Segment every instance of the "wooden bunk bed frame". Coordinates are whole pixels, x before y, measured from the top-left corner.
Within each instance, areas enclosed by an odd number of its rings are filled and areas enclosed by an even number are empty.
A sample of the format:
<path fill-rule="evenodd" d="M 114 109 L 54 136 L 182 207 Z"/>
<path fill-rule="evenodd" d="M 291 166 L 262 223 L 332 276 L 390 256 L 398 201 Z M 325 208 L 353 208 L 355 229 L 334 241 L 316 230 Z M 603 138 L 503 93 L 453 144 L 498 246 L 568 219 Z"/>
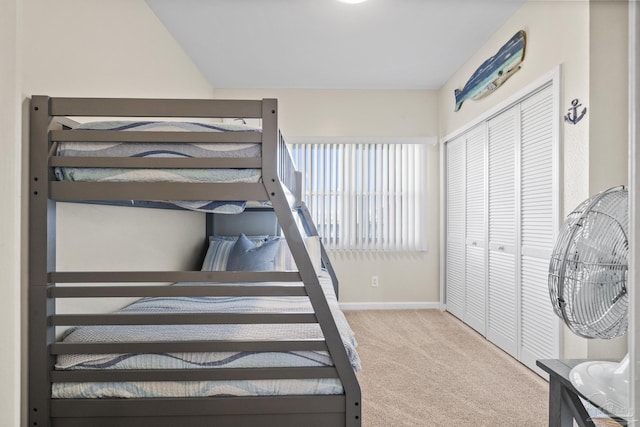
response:
<path fill-rule="evenodd" d="M 277 100 L 199 100 L 88 98 L 59 98 L 33 96 L 30 103 L 29 244 L 28 379 L 28 427 L 118 426 L 122 427 L 227 426 L 361 426 L 361 398 L 359 386 L 334 320 L 293 215 L 296 209 L 306 220 L 307 233 L 316 234 L 314 225 L 300 199 L 300 180 L 277 127 Z M 146 200 L 241 200 L 270 202 L 300 272 L 159 271 L 56 272 L 55 247 L 56 201 L 87 201 Z M 55 382 L 234 380 L 339 378 L 344 390 L 342 395 L 296 395 L 236 397 L 51 399 L 51 386 Z M 227 368 L 176 370 L 59 371 L 54 368 L 56 355 L 63 354 L 239 351 L 294 351 L 299 350 L 327 350 L 334 363 L 333 367 L 287 368 Z M 100 343 L 56 343 L 55 326 L 134 324 L 232 324 L 239 323 L 319 323 L 325 340 L 259 341 L 195 341 Z M 56 313 L 56 299 L 173 296 L 248 296 L 307 295 L 315 313 L 310 316 L 271 314 L 146 314 L 133 317 L 117 313 L 70 315 Z M 167 142 L 252 142 L 262 144 L 262 157 L 246 159 L 120 158 L 67 158 L 54 155 L 57 141 Z M 261 168 L 262 180 L 256 184 L 59 182 L 55 181 L 53 169 L 58 167 L 180 168 Z M 68 130 L 73 116 L 94 117 L 212 118 L 262 118 L 262 132 L 128 132 Z M 161 282 L 257 283 L 266 281 L 303 282 L 304 287 L 264 286 L 174 286 L 156 285 Z M 323 247 L 323 262 L 336 280 Z M 104 283 L 146 283 L 143 285 L 109 286 Z"/>

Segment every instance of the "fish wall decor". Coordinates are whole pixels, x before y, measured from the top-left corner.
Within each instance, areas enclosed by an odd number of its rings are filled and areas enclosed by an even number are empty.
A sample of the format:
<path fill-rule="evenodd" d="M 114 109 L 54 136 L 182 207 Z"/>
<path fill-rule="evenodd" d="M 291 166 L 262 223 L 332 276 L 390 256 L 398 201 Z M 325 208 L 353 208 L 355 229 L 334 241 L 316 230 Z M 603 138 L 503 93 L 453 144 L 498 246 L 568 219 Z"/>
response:
<path fill-rule="evenodd" d="M 494 91 L 499 87 L 512 75 L 522 67 L 520 65 L 524 58 L 526 40 L 524 31 L 520 30 L 506 43 L 502 46 L 496 54 L 488 59 L 475 71 L 467 82 L 462 90 L 455 89 L 454 93 L 455 97 L 455 107 L 454 111 L 458 111 L 465 100 L 470 99 L 477 100 L 485 97 Z"/>

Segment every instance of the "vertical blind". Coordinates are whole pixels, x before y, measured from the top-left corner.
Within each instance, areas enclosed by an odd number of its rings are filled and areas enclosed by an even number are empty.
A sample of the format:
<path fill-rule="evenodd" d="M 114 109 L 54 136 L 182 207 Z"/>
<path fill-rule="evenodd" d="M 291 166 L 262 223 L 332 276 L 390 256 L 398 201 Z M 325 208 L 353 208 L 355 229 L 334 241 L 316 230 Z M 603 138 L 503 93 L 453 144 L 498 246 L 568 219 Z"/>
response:
<path fill-rule="evenodd" d="M 426 215 L 425 190 L 426 148 L 423 144 L 405 143 L 295 143 L 291 145 L 294 162 L 303 175 L 303 196 L 327 249 L 362 250 L 420 251 L 426 250 L 426 233 L 424 225 Z"/>

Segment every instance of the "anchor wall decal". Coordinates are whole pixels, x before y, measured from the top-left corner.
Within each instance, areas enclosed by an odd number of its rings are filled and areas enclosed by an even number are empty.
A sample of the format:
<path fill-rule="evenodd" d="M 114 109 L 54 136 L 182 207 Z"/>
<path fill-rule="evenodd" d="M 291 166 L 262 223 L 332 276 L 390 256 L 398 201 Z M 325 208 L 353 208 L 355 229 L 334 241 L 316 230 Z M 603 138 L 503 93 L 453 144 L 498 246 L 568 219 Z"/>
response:
<path fill-rule="evenodd" d="M 585 115 L 587 111 L 586 106 L 578 116 L 577 109 L 583 105 L 580 104 L 578 99 L 574 99 L 571 103 L 572 107 L 568 108 L 569 112 L 564 117 L 565 121 L 573 124 L 577 124 Z"/>

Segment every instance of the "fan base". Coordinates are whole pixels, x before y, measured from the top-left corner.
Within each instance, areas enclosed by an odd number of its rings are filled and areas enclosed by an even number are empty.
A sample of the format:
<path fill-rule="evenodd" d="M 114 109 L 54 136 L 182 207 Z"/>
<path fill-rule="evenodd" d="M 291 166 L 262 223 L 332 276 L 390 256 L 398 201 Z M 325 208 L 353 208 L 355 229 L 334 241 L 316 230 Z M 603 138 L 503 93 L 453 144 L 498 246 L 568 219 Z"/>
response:
<path fill-rule="evenodd" d="M 570 372 L 569 377 L 572 384 L 578 392 L 602 409 L 623 419 L 629 417 L 630 412 L 629 403 L 629 354 L 620 363 L 600 361 L 593 361 L 581 363 L 573 368 Z"/>

